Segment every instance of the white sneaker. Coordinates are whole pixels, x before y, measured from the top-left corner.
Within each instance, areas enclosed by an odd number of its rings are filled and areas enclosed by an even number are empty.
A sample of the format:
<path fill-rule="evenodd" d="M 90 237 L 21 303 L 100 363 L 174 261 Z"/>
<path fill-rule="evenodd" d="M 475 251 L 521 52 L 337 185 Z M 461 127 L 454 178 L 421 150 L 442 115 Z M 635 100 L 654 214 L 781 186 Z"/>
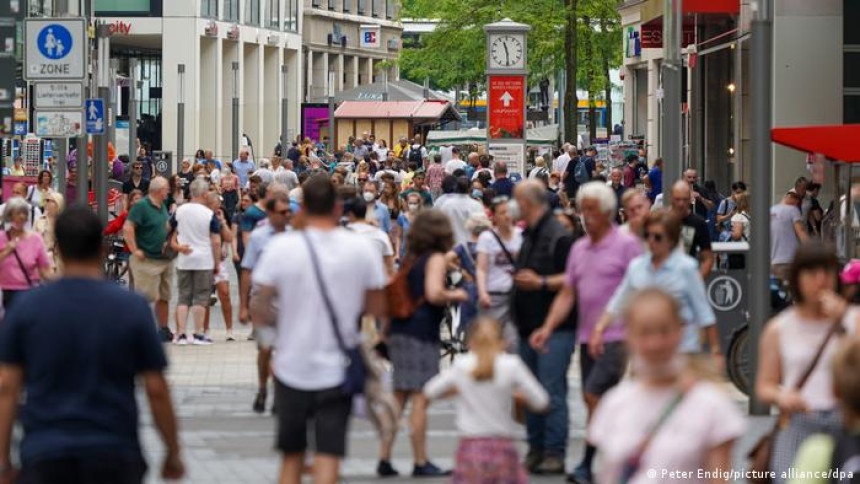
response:
<path fill-rule="evenodd" d="M 185 334 L 180 334 L 182 335 L 177 336 L 175 340 L 174 339 L 174 344 L 179 345 L 186 345 L 189 343 Z"/>
<path fill-rule="evenodd" d="M 195 334 L 193 337 L 193 344 L 196 345 L 209 345 L 213 344 L 211 340 L 207 340 L 206 336 L 204 335 Z"/>

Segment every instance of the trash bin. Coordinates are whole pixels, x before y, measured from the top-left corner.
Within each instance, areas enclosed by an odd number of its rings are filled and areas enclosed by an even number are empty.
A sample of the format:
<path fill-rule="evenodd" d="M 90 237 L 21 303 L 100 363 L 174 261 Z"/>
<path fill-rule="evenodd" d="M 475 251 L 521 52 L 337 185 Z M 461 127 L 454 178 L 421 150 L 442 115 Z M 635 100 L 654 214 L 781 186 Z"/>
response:
<path fill-rule="evenodd" d="M 749 248 L 748 242 L 725 242 L 712 244 L 715 260 L 715 267 L 711 272 L 705 282 L 706 295 L 715 314 L 720 338 L 722 353 L 726 354 L 733 334 L 736 330 L 746 324 L 748 317 L 748 285 L 749 274 L 747 269 L 746 259 Z"/>

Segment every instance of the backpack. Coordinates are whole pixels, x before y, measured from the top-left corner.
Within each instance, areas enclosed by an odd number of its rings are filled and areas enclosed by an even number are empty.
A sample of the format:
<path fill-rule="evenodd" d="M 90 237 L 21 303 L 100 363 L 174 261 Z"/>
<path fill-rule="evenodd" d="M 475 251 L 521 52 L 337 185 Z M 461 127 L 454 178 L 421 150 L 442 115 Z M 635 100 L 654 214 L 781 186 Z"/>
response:
<path fill-rule="evenodd" d="M 591 178 L 586 165 L 586 159 L 583 157 L 579 157 L 577 160 L 573 170 L 574 180 L 579 184 L 583 184 L 589 181 Z"/>
<path fill-rule="evenodd" d="M 415 163 L 421 166 L 423 162 L 422 153 L 422 146 L 420 146 L 416 149 L 415 147 L 410 148 L 408 159 L 409 163 Z"/>
<path fill-rule="evenodd" d="M 423 297 L 417 300 L 413 299 L 412 293 L 409 282 L 409 275 L 415 263 L 413 259 L 402 265 L 385 288 L 387 311 L 388 315 L 392 318 L 401 319 L 409 319 L 423 302 Z"/>

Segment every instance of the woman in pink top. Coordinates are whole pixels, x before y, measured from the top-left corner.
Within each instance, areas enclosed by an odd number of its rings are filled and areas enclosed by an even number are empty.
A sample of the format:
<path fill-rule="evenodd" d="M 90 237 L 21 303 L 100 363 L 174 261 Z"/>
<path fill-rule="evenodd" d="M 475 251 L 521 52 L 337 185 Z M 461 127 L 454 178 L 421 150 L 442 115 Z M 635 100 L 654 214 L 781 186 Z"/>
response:
<path fill-rule="evenodd" d="M 844 299 L 836 294 L 839 265 L 834 251 L 819 244 L 808 244 L 800 247 L 789 269 L 788 281 L 796 304 L 774 317 L 766 326 L 761 337 L 756 392 L 762 403 L 776 406 L 788 419 L 788 425 L 780 431 L 775 440 L 771 460 L 771 471 L 777 472 L 775 482 L 785 482 L 780 475 L 791 467 L 798 449 L 806 438 L 814 434 L 827 434 L 835 437 L 841 429 L 838 405 L 833 390 L 831 362 L 843 333 L 856 334 L 860 312 L 848 306 Z M 820 359 L 799 391 L 795 387 L 813 360 L 835 322 L 841 322 L 839 333 L 829 339 Z"/>
<path fill-rule="evenodd" d="M 42 280 L 46 280 L 51 276 L 52 265 L 46 251 L 41 237 L 36 233 L 25 228 L 29 215 L 30 205 L 22 198 L 12 198 L 6 203 L 3 218 L 6 230 L 0 231 L 0 290 L 2 290 L 3 307 L 8 311 L 14 299 L 23 291 L 29 290 L 35 286 Z"/>
<path fill-rule="evenodd" d="M 677 301 L 670 295 L 655 287 L 643 290 L 632 297 L 623 318 L 626 323 L 627 343 L 634 377 L 623 381 L 603 396 L 589 424 L 587 438 L 597 449 L 601 463 L 596 482 L 609 484 L 626 483 L 646 484 L 661 483 L 714 483 L 726 481 L 723 473 L 731 470 L 731 453 L 734 442 L 746 431 L 744 418 L 732 400 L 718 385 L 703 378 L 705 365 L 678 353 L 684 326 Z"/>

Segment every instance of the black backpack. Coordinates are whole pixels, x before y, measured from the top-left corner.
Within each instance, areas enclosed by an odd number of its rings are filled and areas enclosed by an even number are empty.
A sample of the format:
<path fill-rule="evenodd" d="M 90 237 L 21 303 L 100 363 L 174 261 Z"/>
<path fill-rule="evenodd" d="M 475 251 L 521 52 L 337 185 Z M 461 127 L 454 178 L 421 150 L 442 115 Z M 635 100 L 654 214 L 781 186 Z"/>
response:
<path fill-rule="evenodd" d="M 420 167 L 423 162 L 422 153 L 423 146 L 419 146 L 418 148 L 410 148 L 408 160 L 411 163 L 417 163 Z"/>

